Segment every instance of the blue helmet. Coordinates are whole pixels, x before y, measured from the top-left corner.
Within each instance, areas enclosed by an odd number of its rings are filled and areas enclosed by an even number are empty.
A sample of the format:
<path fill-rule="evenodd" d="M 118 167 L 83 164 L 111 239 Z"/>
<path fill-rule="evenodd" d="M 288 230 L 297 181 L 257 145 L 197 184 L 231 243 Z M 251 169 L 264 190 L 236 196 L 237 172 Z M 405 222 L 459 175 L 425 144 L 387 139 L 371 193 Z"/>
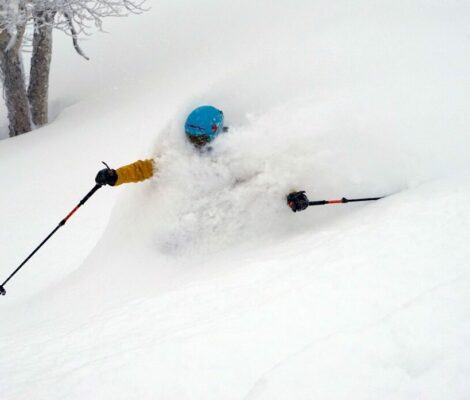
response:
<path fill-rule="evenodd" d="M 224 129 L 223 125 L 224 123 L 224 116 L 222 111 L 212 106 L 206 105 L 197 108 L 192 111 L 187 118 L 185 124 L 185 132 L 189 140 L 194 144 L 198 146 L 202 146 L 214 140 Z"/>

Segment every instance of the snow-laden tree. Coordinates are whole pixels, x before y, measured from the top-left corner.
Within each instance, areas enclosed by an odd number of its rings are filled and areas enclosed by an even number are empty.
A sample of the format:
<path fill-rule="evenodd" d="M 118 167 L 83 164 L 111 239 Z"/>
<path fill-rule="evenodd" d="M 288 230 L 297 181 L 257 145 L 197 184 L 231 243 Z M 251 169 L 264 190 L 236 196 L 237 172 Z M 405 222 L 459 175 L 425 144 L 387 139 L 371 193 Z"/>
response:
<path fill-rule="evenodd" d="M 11 136 L 30 131 L 32 126 L 28 99 L 25 84 L 24 74 L 21 55 L 21 48 L 28 18 L 27 3 L 22 0 L 0 0 L 0 67 L 3 80 L 4 94 L 6 104 L 10 123 L 9 127 Z"/>
<path fill-rule="evenodd" d="M 90 35 L 94 29 L 101 30 L 103 18 L 111 16 L 126 16 L 132 13 L 139 13 L 143 11 L 143 4 L 146 0 L 0 0 L 0 71 L 2 76 L 5 100 L 8 112 L 10 136 L 15 136 L 30 131 L 34 128 L 46 124 L 48 120 L 48 93 L 50 66 L 52 55 L 52 43 L 53 29 L 59 29 L 70 35 L 74 47 L 81 56 L 88 59 L 78 45 L 78 38 L 82 35 Z M 22 49 L 27 38 L 25 34 L 32 27 L 32 45 L 31 66 L 28 83 L 23 69 L 22 56 Z"/>

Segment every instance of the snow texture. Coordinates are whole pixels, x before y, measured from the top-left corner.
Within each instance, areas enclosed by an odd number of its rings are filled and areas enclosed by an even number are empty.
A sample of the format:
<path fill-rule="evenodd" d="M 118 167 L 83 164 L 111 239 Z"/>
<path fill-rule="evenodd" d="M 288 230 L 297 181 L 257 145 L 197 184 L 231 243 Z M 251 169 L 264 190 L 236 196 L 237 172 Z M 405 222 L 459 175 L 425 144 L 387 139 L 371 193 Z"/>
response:
<path fill-rule="evenodd" d="M 144 183 L 100 189 L 6 286 L 7 295 L 0 299 L 0 391 L 2 400 L 43 399 L 416 399 L 468 399 L 470 395 L 470 181 L 470 90 L 470 7 L 468 2 L 428 0 L 392 1 L 223 1 L 152 2 L 152 10 L 138 17 L 108 21 L 107 32 L 82 45 L 92 61 L 77 59 L 67 37 L 56 36 L 51 85 L 52 123 L 34 132 L 0 142 L 1 275 L 6 278 L 92 187 L 102 159 L 115 168 L 140 158 L 154 157 L 158 165 L 157 177 Z M 186 114 L 199 104 L 212 104 L 223 110 L 230 131 L 216 140 L 211 151 L 200 154 L 185 140 L 182 128 Z M 287 192 L 304 189 L 312 200 L 347 197 L 388 196 L 377 202 L 313 207 L 294 215 L 284 203 Z"/>

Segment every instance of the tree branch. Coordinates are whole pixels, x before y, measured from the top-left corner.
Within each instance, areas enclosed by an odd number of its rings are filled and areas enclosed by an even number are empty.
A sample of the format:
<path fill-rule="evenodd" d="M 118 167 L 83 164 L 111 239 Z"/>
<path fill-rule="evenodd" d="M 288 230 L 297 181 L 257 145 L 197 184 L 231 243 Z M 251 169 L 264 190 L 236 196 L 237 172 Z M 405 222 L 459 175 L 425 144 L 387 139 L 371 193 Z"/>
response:
<path fill-rule="evenodd" d="M 69 14 L 68 13 L 64 13 L 64 15 L 67 20 L 68 21 L 74 47 L 78 54 L 87 60 L 91 60 L 90 59 L 83 51 L 80 46 L 79 46 L 77 37 L 78 37 L 77 33 L 74 27 L 73 22 Z"/>

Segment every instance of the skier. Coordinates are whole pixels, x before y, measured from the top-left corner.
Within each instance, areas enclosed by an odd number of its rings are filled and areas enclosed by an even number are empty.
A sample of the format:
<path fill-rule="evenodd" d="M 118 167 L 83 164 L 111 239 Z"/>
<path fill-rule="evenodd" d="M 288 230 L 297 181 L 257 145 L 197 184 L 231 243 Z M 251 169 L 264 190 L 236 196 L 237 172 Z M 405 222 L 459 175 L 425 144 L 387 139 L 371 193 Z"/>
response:
<path fill-rule="evenodd" d="M 222 132 L 227 131 L 227 128 L 223 126 L 224 118 L 223 112 L 212 106 L 201 106 L 192 111 L 187 118 L 185 124 L 185 134 L 189 141 L 198 149 L 203 149 L 207 144 L 211 142 Z M 157 169 L 157 165 L 153 159 L 140 160 L 115 170 L 108 167 L 99 171 L 95 179 L 96 183 L 103 186 L 104 185 L 117 186 L 125 183 L 138 182 L 143 181 L 152 177 Z"/>

